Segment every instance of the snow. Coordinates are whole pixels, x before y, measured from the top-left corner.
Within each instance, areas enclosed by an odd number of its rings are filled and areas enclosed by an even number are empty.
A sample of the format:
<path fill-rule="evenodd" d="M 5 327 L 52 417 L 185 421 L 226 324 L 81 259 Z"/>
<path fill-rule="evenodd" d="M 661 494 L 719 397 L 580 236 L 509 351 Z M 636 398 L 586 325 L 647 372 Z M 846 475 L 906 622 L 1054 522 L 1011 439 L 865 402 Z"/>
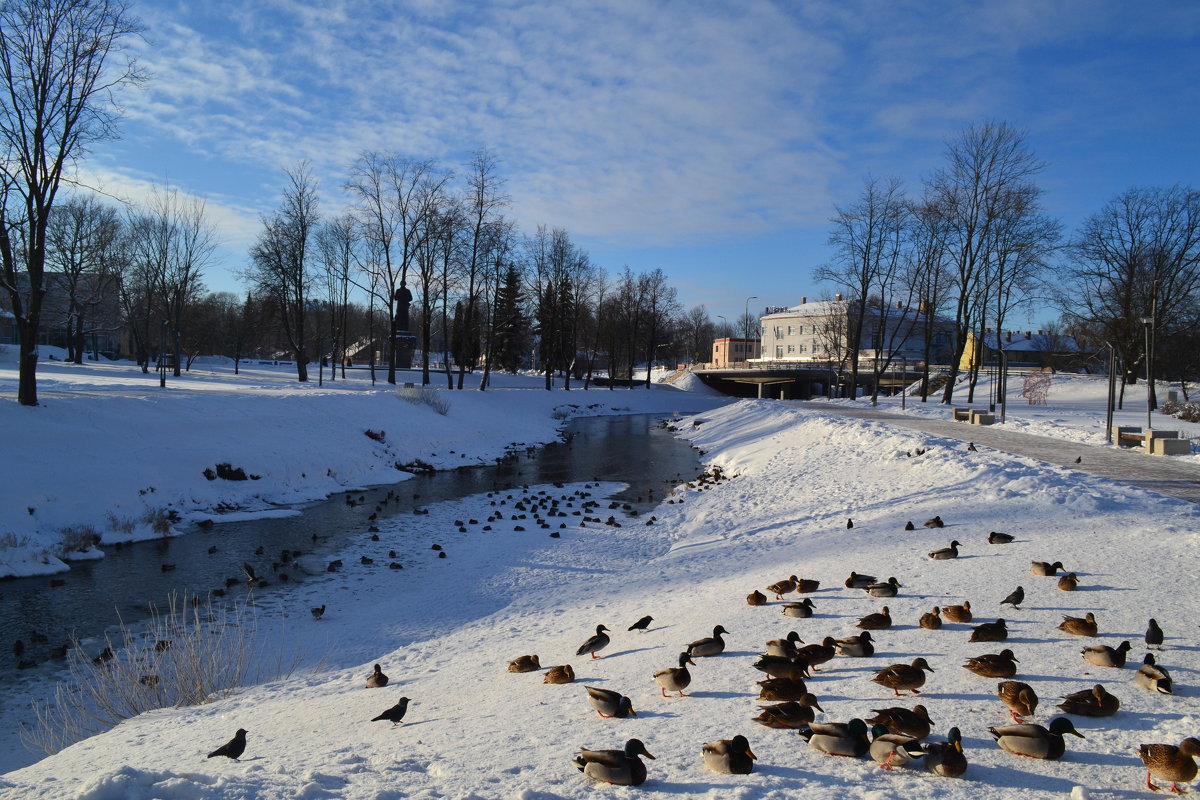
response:
<path fill-rule="evenodd" d="M 505 497 L 477 496 L 431 507 L 429 516 L 381 521 L 380 543 L 363 539 L 345 550 L 347 568 L 256 603 L 258 635 L 280 651 L 301 650 L 302 670 L 203 706 L 155 710 L 0 778 L 2 798 L 452 798 L 458 800 L 668 796 L 778 800 L 800 796 L 863 798 L 1016 798 L 1149 796 L 1135 748 L 1142 742 L 1176 742 L 1198 730 L 1194 592 L 1195 506 L 1095 477 L 993 451 L 968 453 L 959 442 L 773 401 L 744 401 L 706 408 L 677 426 L 729 480 L 678 487 L 648 528 L 646 513 L 616 526 L 570 524 L 559 539 L 507 517 L 459 534 L 452 520 L 489 517 Z M 353 452 L 337 454 L 338 480 L 370 482 L 399 454 L 438 452 L 446 462 L 455 427 L 426 414 L 411 449 L 381 457 L 362 429 L 385 427 L 389 448 L 401 414 L 425 414 L 384 392 L 284 388 L 261 377 L 244 392 L 224 373 L 210 379 L 229 387 L 165 402 L 145 387 L 75 397 L 47 394 L 46 408 L 19 410 L 75 422 L 76 447 L 124 417 L 71 408 L 110 403 L 143 410 L 202 451 L 177 471 L 165 462 L 157 491 L 195 511 L 217 497 L 188 477 L 221 454 L 272 481 L 269 488 L 222 486 L 221 498 L 310 496 L 327 489 L 317 468 L 333 456 L 296 431 L 328 424 Z M 934 669 L 919 700 L 929 708 L 939 741 L 952 725 L 961 728 L 970 766 L 964 780 L 931 778 L 919 766 L 887 773 L 868 760 L 826 757 L 808 749 L 794 732 L 758 728 L 754 659 L 766 640 L 796 629 L 807 642 L 854 634 L 856 619 L 887 604 L 897 624 L 875 636 L 879 653 L 871 659 L 837 658 L 807 683 L 825 708 L 818 720 L 841 721 L 892 705 L 913 705 L 868 680 L 876 669 L 924 655 Z M 1018 678 L 1034 686 L 1042 702 L 1033 721 L 1046 724 L 1063 694 L 1102 682 L 1123 704 L 1111 719 L 1073 718 L 1086 740 L 1069 737 L 1067 757 L 1056 763 L 1017 758 L 998 750 L 985 729 L 1009 721 L 990 681 L 961 669 L 966 658 L 1007 647 L 1020 658 Z M 604 394 L 522 391 L 449 394 L 455 420 L 486 418 L 453 447 L 485 460 L 511 442 L 554 438 L 553 408 L 564 402 L 595 402 Z M 1168 636 L 1159 660 L 1177 678 L 1177 695 L 1154 695 L 1132 685 L 1133 671 L 1090 668 L 1078 654 L 1084 645 L 1132 641 L 1131 665 L 1141 661 L 1147 618 L 1156 617 Z M 617 748 L 637 736 L 656 757 L 641 788 L 598 787 L 569 764 L 578 747 Z M 688 697 L 662 698 L 651 674 L 673 664 L 685 643 L 708 635 L 717 623 L 730 630 L 724 655 L 697 660 Z M 968 644 L 969 624 L 924 631 L 915 622 L 922 612 L 970 598 L 978 622 L 1008 619 L 1011 638 L 1004 644 Z M 744 596 L 790 574 L 821 580 L 813 619 L 784 618 L 778 601 L 750 608 Z M 700 746 L 741 732 L 760 759 L 749 776 L 716 775 L 704 769 Z M 447 553 L 398 572 L 356 565 L 403 535 L 440 543 Z M 584 700 L 586 684 L 615 689 L 631 697 L 637 718 L 601 720 Z M 571 662 L 578 682 L 546 686 L 540 673 L 510 674 L 505 664 L 526 652 L 538 654 L 544 667 Z M 1027 418 L 1037 430 L 1084 430 L 1094 408 L 1067 408 L 1065 387 L 1052 418 Z M 841 586 L 851 570 L 900 579 L 900 596 L 883 600 Z M 1062 594 L 1053 579 L 1030 576 L 1030 560 L 1061 561 L 1080 576 L 1080 591 Z M 152 456 L 127 427 L 104 442 L 117 465 Z M 1080 640 L 1055 630 L 1064 613 L 1079 616 L 1095 611 L 1101 636 Z M 242 726 L 249 731 L 247 752 L 239 762 L 203 757 Z M 118 484 L 128 490 L 146 481 L 105 476 L 95 493 L 78 473 L 62 483 L 94 500 Z M 617 486 L 529 486 L 529 495 L 602 497 Z M 613 643 L 595 660 L 573 655 L 599 623 L 612 629 Z M 675 402 L 682 392 L 616 392 L 632 408 Z M 413 700 L 402 726 L 366 722 L 403 695 Z M 926 554 L 955 538 L 962 542 L 959 559 L 934 562 Z M 70 453 L 54 425 L 39 430 L 57 460 Z M 363 688 L 374 662 L 393 678 L 383 690 Z M 1016 611 L 997 603 L 1019 584 L 1027 599 Z M 991 529 L 1016 534 L 1013 545 L 987 545 Z M 645 613 L 655 618 L 647 632 L 625 631 Z M 207 443 L 231 424 L 243 435 Z M 936 514 L 947 522 L 941 531 L 920 526 Z M 325 619 L 313 621 L 307 608 L 327 603 Z M 281 454 L 287 425 L 299 441 Z"/>

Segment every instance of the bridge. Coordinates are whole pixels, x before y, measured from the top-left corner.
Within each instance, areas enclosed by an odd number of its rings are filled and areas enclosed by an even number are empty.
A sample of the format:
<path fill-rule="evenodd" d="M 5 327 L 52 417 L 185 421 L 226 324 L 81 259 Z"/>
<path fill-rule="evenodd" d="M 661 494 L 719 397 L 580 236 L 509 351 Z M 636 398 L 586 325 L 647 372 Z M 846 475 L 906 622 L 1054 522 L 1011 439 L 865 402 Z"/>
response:
<path fill-rule="evenodd" d="M 781 399 L 810 399 L 816 396 L 829 396 L 831 387 L 833 396 L 842 396 L 849 372 L 843 367 L 816 362 L 743 362 L 740 366 L 715 368 L 693 367 L 691 371 L 708 386 L 730 396 Z M 880 375 L 879 388 L 881 394 L 889 395 L 921 378 L 922 372 L 911 364 L 905 369 L 897 365 Z M 859 387 L 865 392 L 871 392 L 874 376 L 867 364 L 865 369 L 858 374 Z"/>

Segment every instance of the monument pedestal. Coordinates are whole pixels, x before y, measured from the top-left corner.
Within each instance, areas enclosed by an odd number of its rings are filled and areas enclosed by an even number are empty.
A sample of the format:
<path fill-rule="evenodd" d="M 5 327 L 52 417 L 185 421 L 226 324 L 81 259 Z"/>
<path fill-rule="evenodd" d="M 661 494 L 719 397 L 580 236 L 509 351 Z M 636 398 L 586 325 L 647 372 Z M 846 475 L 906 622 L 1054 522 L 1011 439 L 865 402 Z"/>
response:
<path fill-rule="evenodd" d="M 396 334 L 395 344 L 396 362 L 397 369 L 411 369 L 412 365 L 417 337 L 405 331 L 401 331 Z"/>

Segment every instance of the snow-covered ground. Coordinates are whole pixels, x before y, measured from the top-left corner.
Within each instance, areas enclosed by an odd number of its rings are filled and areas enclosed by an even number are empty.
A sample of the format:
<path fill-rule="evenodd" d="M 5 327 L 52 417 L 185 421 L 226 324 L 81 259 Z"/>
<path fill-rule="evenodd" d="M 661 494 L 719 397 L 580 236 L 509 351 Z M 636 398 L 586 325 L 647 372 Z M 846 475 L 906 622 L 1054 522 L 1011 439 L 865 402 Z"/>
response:
<path fill-rule="evenodd" d="M 567 519 L 560 539 L 506 514 L 522 496 L 479 496 L 435 507 L 421 524 L 450 555 L 398 573 L 363 566 L 303 584 L 289 599 L 259 604 L 258 633 L 279 650 L 303 648 L 314 668 L 206 705 L 155 710 L 0 779 L 0 798 L 451 798 L 465 800 L 664 796 L 777 800 L 798 797 L 900 798 L 1061 797 L 1080 785 L 1097 798 L 1148 796 L 1136 750 L 1141 742 L 1172 742 L 1200 732 L 1194 568 L 1198 515 L 1195 506 L 1090 476 L 992 451 L 969 453 L 958 442 L 770 401 L 744 401 L 707 409 L 679 427 L 731 480 L 679 489 L 648 518 L 622 518 L 620 528 Z M 933 778 L 919 768 L 884 772 L 867 760 L 827 757 L 809 749 L 795 733 L 755 726 L 759 673 L 751 667 L 764 642 L 795 629 L 806 642 L 853 635 L 858 617 L 889 605 L 895 624 L 877 635 L 873 659 L 837 658 L 807 683 L 825 709 L 817 720 L 842 721 L 894 705 L 914 705 L 868 680 L 878 668 L 924 656 L 934 669 L 921 694 L 940 740 L 951 726 L 961 727 L 970 766 L 964 780 Z M 1042 698 L 1034 722 L 1047 724 L 1063 694 L 1101 683 L 1122 702 L 1116 717 L 1073 720 L 1086 739 L 1069 738 L 1067 756 L 1058 763 L 1019 758 L 998 750 L 986 729 L 1009 721 L 990 681 L 963 670 L 965 658 L 1006 648 L 1017 653 L 1018 673 Z M 316 391 L 276 389 L 261 393 L 298 431 L 331 424 L 350 441 L 368 427 L 396 430 L 395 398 L 383 393 L 369 406 L 355 394 L 332 392 L 343 404 L 364 403 L 347 422 Z M 553 437 L 552 409 L 577 395 L 515 391 L 483 396 L 508 408 L 491 422 L 514 428 L 502 437 L 465 436 L 454 449 L 485 459 L 506 442 Z M 1159 662 L 1172 670 L 1178 686 L 1175 696 L 1153 694 L 1132 685 L 1133 670 L 1090 668 L 1079 655 L 1084 645 L 1132 642 L 1131 666 L 1142 660 L 1142 631 L 1155 616 L 1168 635 Z M 596 786 L 569 763 L 577 748 L 619 748 L 630 737 L 639 737 L 653 754 L 647 783 L 638 790 Z M 661 698 L 652 672 L 675 664 L 682 647 L 720 625 L 730 630 L 725 654 L 697 661 L 688 697 Z M 750 608 L 745 595 L 792 574 L 821 581 L 811 620 L 785 618 L 778 602 Z M 1008 619 L 1008 642 L 969 644 L 969 625 L 948 624 L 938 632 L 916 626 L 921 612 L 970 599 L 978 622 Z M 704 769 L 700 745 L 742 733 L 759 759 L 749 776 L 716 775 Z M 248 460 L 283 438 L 265 414 L 240 428 L 249 439 L 228 460 L 264 475 L 272 459 Z M 229 389 L 184 408 L 214 436 L 216 415 L 235 416 L 250 393 Z M 631 697 L 637 718 L 601 720 L 585 701 L 584 685 L 614 689 Z M 536 653 L 544 666 L 572 663 L 579 680 L 567 685 L 544 685 L 541 672 L 509 674 L 507 661 Z M 852 569 L 903 583 L 898 597 L 880 601 L 841 584 Z M 146 388 L 74 399 L 47 393 L 44 412 L 127 397 L 152 407 L 162 403 Z M 1030 560 L 1061 561 L 1080 576 L 1079 592 L 1059 592 L 1054 579 L 1029 575 Z M 337 465 L 365 483 L 388 463 L 366 447 Z M 384 521 L 378 543 L 366 536 L 343 555 L 347 566 L 388 547 L 400 523 Z M 529 486 L 575 511 L 584 491 L 599 499 L 609 486 Z M 1101 635 L 1075 638 L 1055 629 L 1064 614 L 1081 616 L 1094 611 Z M 242 727 L 250 731 L 241 761 L 203 757 Z M 599 623 L 612 629 L 613 643 L 594 660 L 574 654 Z M 368 721 L 403 696 L 413 699 L 402 726 Z M 287 470 L 311 472 L 326 455 L 296 447 Z M 363 688 L 374 662 L 393 678 L 385 689 Z M 927 552 L 960 540 L 960 558 L 934 562 Z M 1019 584 L 1027 594 L 1019 610 L 998 603 Z M 1015 534 L 1013 545 L 987 545 L 992 529 Z M 625 629 L 646 613 L 655 619 L 644 634 Z M 1093 412 L 1062 407 L 1056 414 L 1082 421 Z M 454 393 L 452 415 L 478 394 Z M 931 531 L 920 524 L 938 514 L 947 527 Z M 326 618 L 314 621 L 307 609 L 324 603 Z M 128 438 L 114 437 L 108 446 L 128 450 Z M 454 520 L 478 519 L 460 534 Z M 214 447 L 191 470 L 224 451 Z M 58 443 L 53 425 L 40 431 Z"/>

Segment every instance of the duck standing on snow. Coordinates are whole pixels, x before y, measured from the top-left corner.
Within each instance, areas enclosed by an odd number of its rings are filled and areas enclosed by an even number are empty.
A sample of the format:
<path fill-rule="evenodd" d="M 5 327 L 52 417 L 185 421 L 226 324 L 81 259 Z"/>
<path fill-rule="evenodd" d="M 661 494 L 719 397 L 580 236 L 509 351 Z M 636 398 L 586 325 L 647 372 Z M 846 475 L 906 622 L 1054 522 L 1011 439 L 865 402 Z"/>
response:
<path fill-rule="evenodd" d="M 582 773 L 595 780 L 617 785 L 640 786 L 647 778 L 646 766 L 638 757 L 643 755 L 651 759 L 655 758 L 639 739 L 629 739 L 623 750 L 589 750 L 581 747 L 580 754 L 571 761 Z"/>
<path fill-rule="evenodd" d="M 1039 699 L 1031 686 L 1021 681 L 1002 681 L 997 688 L 997 694 L 1003 704 L 1008 708 L 1013 719 L 1018 724 L 1023 723 L 1023 717 L 1035 715 Z"/>
<path fill-rule="evenodd" d="M 956 559 L 958 556 L 958 548 L 960 544 L 957 540 L 953 540 L 949 547 L 936 550 L 929 553 L 930 558 L 936 560 L 943 560 Z"/>
<path fill-rule="evenodd" d="M 1090 689 L 1078 691 L 1065 696 L 1064 701 L 1057 706 L 1066 713 L 1084 716 L 1095 717 L 1111 716 L 1116 713 L 1120 706 L 1120 700 L 1106 691 L 1102 685 L 1098 684 Z"/>
<path fill-rule="evenodd" d="M 601 717 L 610 718 L 625 718 L 629 716 L 637 716 L 629 698 L 615 691 L 590 686 L 585 687 L 589 704 L 596 710 Z"/>
<path fill-rule="evenodd" d="M 924 658 L 918 657 L 910 664 L 894 664 L 878 671 L 872 681 L 888 688 L 892 688 L 896 696 L 901 696 L 900 690 L 907 690 L 919 695 L 919 688 L 925 684 L 925 671 L 934 672 Z"/>
<path fill-rule="evenodd" d="M 660 687 L 663 698 L 667 697 L 666 691 L 677 691 L 680 697 L 686 696 L 683 690 L 689 685 L 692 678 L 686 664 L 696 665 L 687 652 L 679 653 L 678 667 L 672 667 L 657 671 L 652 675 Z"/>
<path fill-rule="evenodd" d="M 775 594 L 777 600 L 783 600 L 782 595 L 794 591 L 799 580 L 795 574 L 788 578 L 774 583 L 766 587 L 771 592 Z"/>
<path fill-rule="evenodd" d="M 806 740 L 811 748 L 827 754 L 849 757 L 860 757 L 868 751 L 870 745 L 867 726 L 861 719 L 855 718 L 846 723 L 815 723 L 799 731 L 800 735 Z"/>
<path fill-rule="evenodd" d="M 375 664 L 372 674 L 368 676 L 366 683 L 366 688 L 380 688 L 384 687 L 388 684 L 389 680 L 388 676 L 383 673 L 379 664 Z"/>
<path fill-rule="evenodd" d="M 1147 653 L 1141 666 L 1135 675 L 1134 680 L 1135 684 L 1148 690 L 1166 694 L 1173 694 L 1172 680 L 1166 669 L 1156 664 L 1155 657 L 1151 654 Z"/>
<path fill-rule="evenodd" d="M 1198 769 L 1194 757 L 1200 754 L 1200 740 L 1190 737 L 1181 742 L 1178 746 L 1167 744 L 1141 744 L 1139 750 L 1139 756 L 1148 770 L 1146 786 L 1155 792 L 1160 788 L 1151 782 L 1152 777 L 1172 781 L 1171 791 L 1178 794 L 1184 793 L 1177 785 L 1180 782 L 1190 782 L 1196 777 Z"/>
<path fill-rule="evenodd" d="M 605 632 L 609 630 L 602 624 L 597 626 L 595 634 L 587 639 L 577 650 L 576 655 L 581 656 L 585 654 L 590 654 L 593 659 L 597 658 L 596 653 L 605 648 L 610 642 L 610 638 Z"/>
<path fill-rule="evenodd" d="M 722 635 L 729 632 L 720 625 L 714 627 L 712 636 L 693 641 L 686 646 L 688 654 L 692 657 L 709 657 L 721 654 L 726 647 Z"/>
<path fill-rule="evenodd" d="M 967 763 L 962 746 L 960 728 L 952 727 L 949 731 L 947 737 L 948 741 L 944 743 L 930 743 L 926 745 L 926 753 L 924 760 L 926 770 L 933 774 L 944 777 L 960 777 L 967 770 Z"/>
<path fill-rule="evenodd" d="M 705 764 L 711 771 L 724 774 L 750 774 L 753 768 L 753 761 L 758 757 L 751 751 L 747 738 L 739 734 L 731 739 L 721 740 L 705 743 L 702 748 L 702 754 Z"/>
<path fill-rule="evenodd" d="M 1019 724 L 987 728 L 1001 749 L 1016 755 L 1048 760 L 1058 760 L 1065 752 L 1064 734 L 1071 734 L 1080 738 L 1086 738 L 1076 730 L 1068 717 L 1057 717 L 1051 721 L 1049 728 L 1034 724 Z"/>

